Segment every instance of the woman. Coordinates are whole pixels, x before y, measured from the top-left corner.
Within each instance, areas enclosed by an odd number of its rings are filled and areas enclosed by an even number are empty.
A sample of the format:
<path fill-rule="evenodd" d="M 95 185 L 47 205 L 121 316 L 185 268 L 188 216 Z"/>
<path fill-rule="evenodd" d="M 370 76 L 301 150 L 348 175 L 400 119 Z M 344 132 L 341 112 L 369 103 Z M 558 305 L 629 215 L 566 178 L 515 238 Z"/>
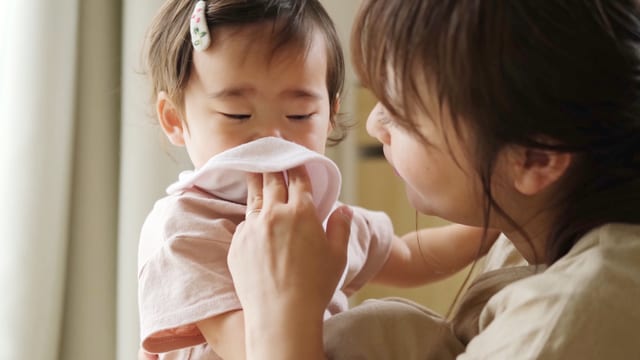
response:
<path fill-rule="evenodd" d="M 640 4 L 630 0 L 531 0 L 519 1 L 365 0 L 356 19 L 352 41 L 355 66 L 361 79 L 381 101 L 367 121 L 368 132 L 383 144 L 386 157 L 405 183 L 409 200 L 418 211 L 463 224 L 499 229 L 537 273 L 503 287 L 479 308 L 477 327 L 469 338 L 460 340 L 466 347 L 458 359 L 557 359 L 640 358 L 637 337 L 640 313 L 640 162 Z M 261 212 L 248 218 L 233 240 L 228 261 L 245 314 L 248 359 L 311 359 L 324 358 L 322 313 L 345 262 L 344 246 L 349 230 L 350 212 L 342 207 L 332 216 L 326 234 L 314 216 L 307 175 L 300 169 L 289 173 L 288 188 L 279 175 L 263 174 L 250 180 L 248 206 Z M 386 341 L 403 342 L 403 334 L 389 330 Z"/>

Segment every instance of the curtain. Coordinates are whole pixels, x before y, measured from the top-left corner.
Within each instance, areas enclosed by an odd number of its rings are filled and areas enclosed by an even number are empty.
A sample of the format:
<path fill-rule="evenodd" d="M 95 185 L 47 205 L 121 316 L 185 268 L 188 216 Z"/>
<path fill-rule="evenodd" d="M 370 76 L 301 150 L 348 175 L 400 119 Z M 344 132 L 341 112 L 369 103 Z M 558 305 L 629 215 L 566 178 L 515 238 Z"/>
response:
<path fill-rule="evenodd" d="M 175 148 L 166 141 L 155 121 L 155 115 L 149 103 L 150 97 L 148 82 L 141 70 L 141 48 L 146 29 L 153 15 L 163 1 L 141 0 L 128 0 L 124 2 L 123 23 L 123 52 L 122 115 L 119 197 L 118 267 L 118 314 L 117 339 L 119 360 L 131 359 L 132 354 L 137 352 L 139 341 L 137 299 L 137 250 L 139 232 L 145 216 L 151 209 L 153 202 L 163 196 L 165 187 L 176 180 L 178 172 L 190 166 L 185 152 L 181 149 Z"/>
<path fill-rule="evenodd" d="M 61 339 L 59 329 L 63 317 L 69 228 L 72 197 L 71 190 L 74 173 L 72 165 L 74 141 L 76 66 L 75 52 L 78 3 L 68 0 L 56 4 L 44 2 L 3 2 L 2 97 L 0 104 L 2 119 L 2 174 L 0 186 L 1 211 L 0 215 L 2 283 L 5 287 L 0 309 L 1 328 L 0 339 L 0 359 L 47 359 L 57 355 Z"/>
<path fill-rule="evenodd" d="M 166 186 L 187 163 L 182 153 L 165 146 L 151 115 L 148 93 L 140 62 L 141 45 L 147 24 L 161 2 L 135 0 L 120 2 L 92 0 L 27 1 L 3 1 L 0 5 L 0 107 L 1 119 L 0 234 L 0 276 L 4 289 L 0 304 L 0 359 L 128 360 L 135 358 L 139 342 L 136 297 L 136 259 L 138 234 L 145 215 Z"/>
<path fill-rule="evenodd" d="M 184 151 L 170 147 L 155 124 L 147 81 L 142 71 L 141 48 L 146 27 L 163 0 L 126 0 L 120 1 L 82 0 L 0 0 L 0 233 L 0 281 L 4 288 L 0 297 L 0 360 L 135 360 L 139 342 L 137 300 L 137 247 L 140 228 L 154 201 L 163 195 L 165 186 L 175 179 L 178 171 L 190 167 Z M 322 1 L 333 13 L 345 16 L 339 0 Z M 354 161 L 354 153 L 333 150 L 331 155 L 338 160 Z M 338 24 L 344 41 L 348 38 L 348 27 Z M 346 100 L 342 108 L 348 112 L 351 104 Z M 347 189 L 349 178 L 344 176 Z"/>

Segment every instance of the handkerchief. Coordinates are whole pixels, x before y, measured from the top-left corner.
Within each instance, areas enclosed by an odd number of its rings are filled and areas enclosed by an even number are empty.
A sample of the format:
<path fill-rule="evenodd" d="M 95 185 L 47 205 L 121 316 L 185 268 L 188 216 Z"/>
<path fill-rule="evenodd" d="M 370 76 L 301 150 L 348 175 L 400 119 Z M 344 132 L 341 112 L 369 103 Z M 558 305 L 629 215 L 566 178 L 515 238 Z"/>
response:
<path fill-rule="evenodd" d="M 338 198 L 341 184 L 341 176 L 337 165 L 327 157 L 297 144 L 275 137 L 265 137 L 227 150 L 214 156 L 199 169 L 180 172 L 179 180 L 167 188 L 167 194 L 177 193 L 192 187 L 197 187 L 218 197 L 231 201 L 245 204 L 247 195 L 246 177 L 248 173 L 282 172 L 300 165 L 304 165 L 309 175 L 312 187 L 312 196 L 318 214 L 321 220 L 325 219 L 331 211 Z"/>

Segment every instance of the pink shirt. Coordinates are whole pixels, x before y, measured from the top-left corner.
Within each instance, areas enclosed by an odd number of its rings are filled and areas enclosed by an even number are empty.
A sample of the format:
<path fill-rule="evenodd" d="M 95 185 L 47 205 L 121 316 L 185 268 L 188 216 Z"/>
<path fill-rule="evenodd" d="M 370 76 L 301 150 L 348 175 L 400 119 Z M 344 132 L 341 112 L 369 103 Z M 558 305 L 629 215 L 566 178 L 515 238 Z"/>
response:
<path fill-rule="evenodd" d="M 241 308 L 227 265 L 227 254 L 231 239 L 237 225 L 244 220 L 245 205 L 222 199 L 195 188 L 162 198 L 158 201 L 144 223 L 139 244 L 139 299 L 142 345 L 145 350 L 151 352 L 165 352 L 206 343 L 195 322 Z M 392 225 L 386 214 L 353 207 L 354 215 L 348 249 L 348 262 L 339 288 L 335 293 L 327 310 L 330 315 L 346 310 L 348 306 L 347 297 L 376 275 L 386 261 L 394 235 Z M 174 353 L 164 359 L 216 358 L 212 351 L 205 345 Z M 203 357 L 202 353 L 212 355 Z M 201 356 L 194 356 L 194 351 Z"/>

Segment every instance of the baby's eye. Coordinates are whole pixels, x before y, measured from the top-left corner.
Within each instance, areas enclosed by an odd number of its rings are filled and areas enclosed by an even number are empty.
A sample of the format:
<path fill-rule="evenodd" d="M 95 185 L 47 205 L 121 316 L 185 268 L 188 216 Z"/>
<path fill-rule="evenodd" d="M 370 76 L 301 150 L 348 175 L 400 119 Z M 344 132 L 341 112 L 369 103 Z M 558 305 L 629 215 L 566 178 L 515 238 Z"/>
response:
<path fill-rule="evenodd" d="M 220 114 L 228 118 L 236 120 L 245 120 L 250 118 L 251 116 L 251 114 L 236 114 L 224 113 L 220 112 Z"/>
<path fill-rule="evenodd" d="M 287 115 L 286 117 L 291 120 L 297 121 L 306 120 L 312 117 L 313 113 L 308 113 L 310 114 L 301 114 Z"/>

